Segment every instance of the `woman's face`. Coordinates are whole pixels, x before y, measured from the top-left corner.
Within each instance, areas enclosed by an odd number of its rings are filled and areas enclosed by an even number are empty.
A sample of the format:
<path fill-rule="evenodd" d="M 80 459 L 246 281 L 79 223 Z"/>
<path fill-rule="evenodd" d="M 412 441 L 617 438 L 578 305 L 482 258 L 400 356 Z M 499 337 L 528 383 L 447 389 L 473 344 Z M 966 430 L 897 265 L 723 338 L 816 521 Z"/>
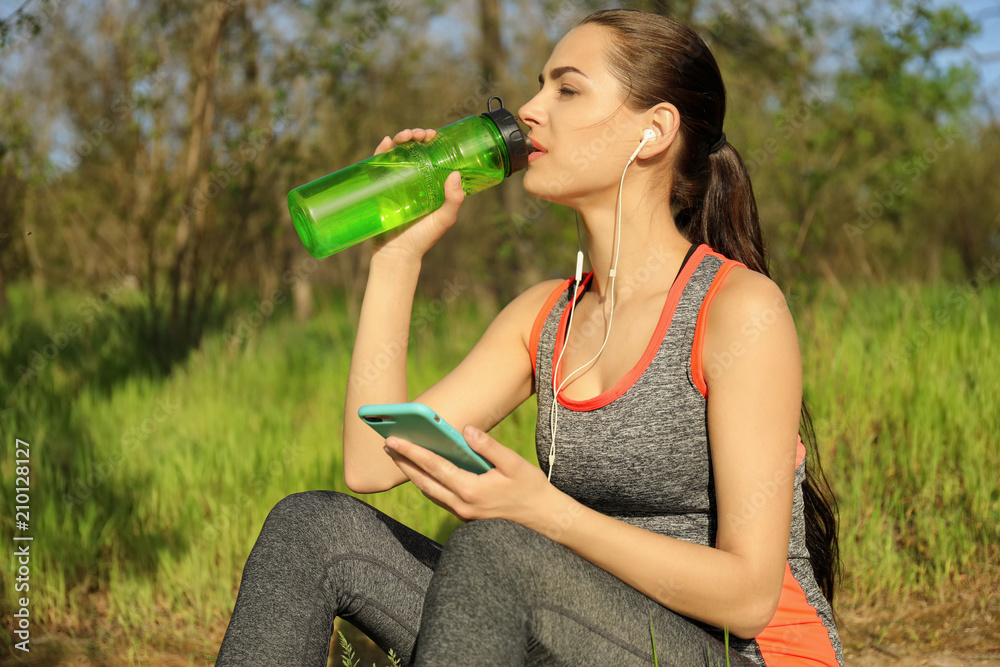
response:
<path fill-rule="evenodd" d="M 615 192 L 628 158 L 640 143 L 644 126 L 642 114 L 624 106 L 621 85 L 606 66 L 604 54 L 609 42 L 610 32 L 606 27 L 588 24 L 574 28 L 558 43 L 540 75 L 541 90 L 519 109 L 519 117 L 530 130 L 530 137 L 536 151 L 530 157 L 524 180 L 525 189 L 532 196 L 572 206 L 607 191 Z"/>

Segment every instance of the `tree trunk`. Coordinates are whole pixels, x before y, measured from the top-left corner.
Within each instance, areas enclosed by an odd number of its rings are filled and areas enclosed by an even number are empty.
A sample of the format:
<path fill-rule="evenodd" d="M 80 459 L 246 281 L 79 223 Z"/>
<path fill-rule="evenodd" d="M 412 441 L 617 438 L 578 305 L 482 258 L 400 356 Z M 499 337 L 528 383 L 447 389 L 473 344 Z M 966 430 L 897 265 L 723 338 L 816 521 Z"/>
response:
<path fill-rule="evenodd" d="M 480 49 L 480 68 L 484 81 L 491 83 L 503 77 L 505 58 L 500 33 L 500 9 L 499 0 L 480 0 L 480 14 L 482 38 Z"/>
<path fill-rule="evenodd" d="M 218 55 L 222 32 L 230 11 L 216 3 L 207 3 L 203 10 L 202 32 L 199 41 L 201 48 L 194 55 L 191 71 L 197 82 L 191 106 L 191 136 L 187 153 L 184 181 L 184 204 L 177 230 L 173 264 L 170 273 L 171 302 L 169 324 L 174 340 L 184 347 L 194 344 L 195 328 L 199 303 L 199 285 L 204 277 L 198 248 L 205 226 L 211 158 L 210 138 L 215 114 L 215 80 L 218 67 Z M 215 291 L 208 285 L 203 300 Z"/>

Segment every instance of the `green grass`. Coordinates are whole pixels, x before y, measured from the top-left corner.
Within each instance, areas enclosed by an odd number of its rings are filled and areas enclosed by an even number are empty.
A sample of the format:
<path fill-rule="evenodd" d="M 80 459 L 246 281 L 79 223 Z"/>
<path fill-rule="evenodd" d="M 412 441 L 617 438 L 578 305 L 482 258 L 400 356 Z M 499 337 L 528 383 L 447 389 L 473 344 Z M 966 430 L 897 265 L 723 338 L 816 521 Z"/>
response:
<path fill-rule="evenodd" d="M 799 325 L 804 351 L 806 390 L 817 417 L 816 424 L 825 464 L 841 503 L 841 538 L 845 564 L 845 590 L 848 599 L 900 598 L 914 593 L 943 591 L 946 582 L 985 576 L 996 559 L 1000 538 L 1000 484 L 996 472 L 1000 459 L 1000 359 L 1000 290 L 996 286 L 980 293 L 967 288 L 873 290 L 852 294 L 847 302 L 838 303 L 828 295 L 812 303 Z"/>
<path fill-rule="evenodd" d="M 353 647 L 342 632 L 338 632 L 339 639 L 341 650 L 341 660 L 344 667 L 360 667 L 360 660 L 355 656 L 355 652 Z M 394 650 L 390 648 L 388 653 L 389 667 L 400 667 L 399 658 L 395 655 Z"/>
<path fill-rule="evenodd" d="M 193 636 L 228 619 L 242 566 L 269 509 L 288 493 L 319 488 L 347 491 L 340 472 L 343 393 L 354 332 L 343 305 L 332 299 L 310 323 L 297 324 L 280 308 L 242 339 L 232 338 L 233 324 L 250 311 L 236 311 L 169 375 L 162 374 L 130 333 L 139 304 L 121 299 L 90 321 L 81 313 L 78 294 L 37 295 L 19 287 L 0 325 L 0 411 L 2 487 L 0 501 L 12 508 L 14 437 L 31 443 L 32 618 L 37 627 L 84 634 L 113 627 L 144 645 L 166 645 L 177 635 Z M 1000 287 L 980 291 L 907 287 L 853 292 L 845 302 L 825 291 L 793 302 L 804 354 L 804 378 L 825 466 L 841 502 L 841 535 L 845 572 L 843 602 L 890 604 L 914 593 L 942 594 L 949 582 L 986 583 L 1000 543 L 1000 446 L 1000 379 L 994 369 L 1000 368 Z M 411 390 L 420 391 L 456 363 L 478 336 L 490 315 L 454 302 L 413 339 L 410 360 Z M 443 541 L 459 522 L 408 485 L 364 499 L 433 538 Z M 497 438 L 533 460 L 534 405 L 531 400 L 496 429 Z M 3 513 L 0 562 L 13 562 L 13 515 Z M 4 615 L 11 613 L 15 595 L 4 566 Z M 19 382 L 32 359 L 39 373 Z"/>

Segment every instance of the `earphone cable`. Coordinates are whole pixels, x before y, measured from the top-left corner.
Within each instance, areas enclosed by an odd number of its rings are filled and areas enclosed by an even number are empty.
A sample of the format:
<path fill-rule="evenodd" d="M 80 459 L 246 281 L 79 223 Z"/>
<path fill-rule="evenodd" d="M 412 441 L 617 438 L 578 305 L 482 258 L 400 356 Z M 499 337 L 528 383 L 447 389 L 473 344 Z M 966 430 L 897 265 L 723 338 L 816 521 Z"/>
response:
<path fill-rule="evenodd" d="M 566 337 L 555 365 L 552 370 L 554 387 L 550 417 L 550 442 L 548 479 L 551 480 L 555 457 L 556 432 L 558 421 L 558 394 L 563 389 L 573 376 L 595 363 L 602 353 L 609 339 L 613 321 L 615 300 L 614 295 L 614 288 L 620 248 L 621 232 L 621 204 L 625 174 L 638 153 L 638 148 L 629 159 L 622 173 L 616 205 L 615 248 L 609 275 L 610 310 L 605 337 L 600 348 L 594 357 L 571 373 L 556 386 L 559 368 L 568 343 L 574 316 L 578 290 L 580 285 L 579 274 L 579 260 L 576 284 L 570 308 L 570 314 Z M 645 142 L 640 143 L 640 149 Z"/>

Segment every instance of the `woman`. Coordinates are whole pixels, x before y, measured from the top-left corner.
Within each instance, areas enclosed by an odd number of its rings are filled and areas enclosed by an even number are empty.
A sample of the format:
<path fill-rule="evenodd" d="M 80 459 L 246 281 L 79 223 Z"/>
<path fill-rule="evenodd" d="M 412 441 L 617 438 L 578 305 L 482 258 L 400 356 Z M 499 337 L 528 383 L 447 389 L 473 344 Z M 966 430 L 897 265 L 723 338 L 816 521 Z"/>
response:
<path fill-rule="evenodd" d="M 363 403 L 407 402 L 405 353 L 375 379 L 361 381 L 359 368 L 406 336 L 422 256 L 454 222 L 463 197 L 457 173 L 448 177 L 442 209 L 375 246 L 348 385 L 344 437 L 345 481 L 356 492 L 378 492 L 410 480 L 429 498 L 467 521 L 442 547 L 351 497 L 330 492 L 297 493 L 272 509 L 246 565 L 237 604 L 217 664 L 324 665 L 334 617 L 347 618 L 383 646 L 420 665 L 652 665 L 654 640 L 660 665 L 725 664 L 724 629 L 735 665 L 841 665 L 842 654 L 830 604 L 837 558 L 834 515 L 806 471 L 800 427 L 801 369 L 796 331 L 781 292 L 769 278 L 752 190 L 743 163 L 723 133 L 725 93 L 716 63 L 704 43 L 685 26 L 656 15 L 614 9 L 591 15 L 559 42 L 540 75 L 540 92 L 518 111 L 535 147 L 523 182 L 529 194 L 575 208 L 584 224 L 592 272 L 585 279 L 542 283 L 526 291 L 500 313 L 464 361 L 418 398 L 463 430 L 470 447 L 497 467 L 475 476 L 410 442 L 378 437 L 354 415 Z M 536 441 L 541 469 L 485 434 L 534 392 L 540 405 Z M 377 151 L 433 133 L 408 129 L 380 144 Z"/>

